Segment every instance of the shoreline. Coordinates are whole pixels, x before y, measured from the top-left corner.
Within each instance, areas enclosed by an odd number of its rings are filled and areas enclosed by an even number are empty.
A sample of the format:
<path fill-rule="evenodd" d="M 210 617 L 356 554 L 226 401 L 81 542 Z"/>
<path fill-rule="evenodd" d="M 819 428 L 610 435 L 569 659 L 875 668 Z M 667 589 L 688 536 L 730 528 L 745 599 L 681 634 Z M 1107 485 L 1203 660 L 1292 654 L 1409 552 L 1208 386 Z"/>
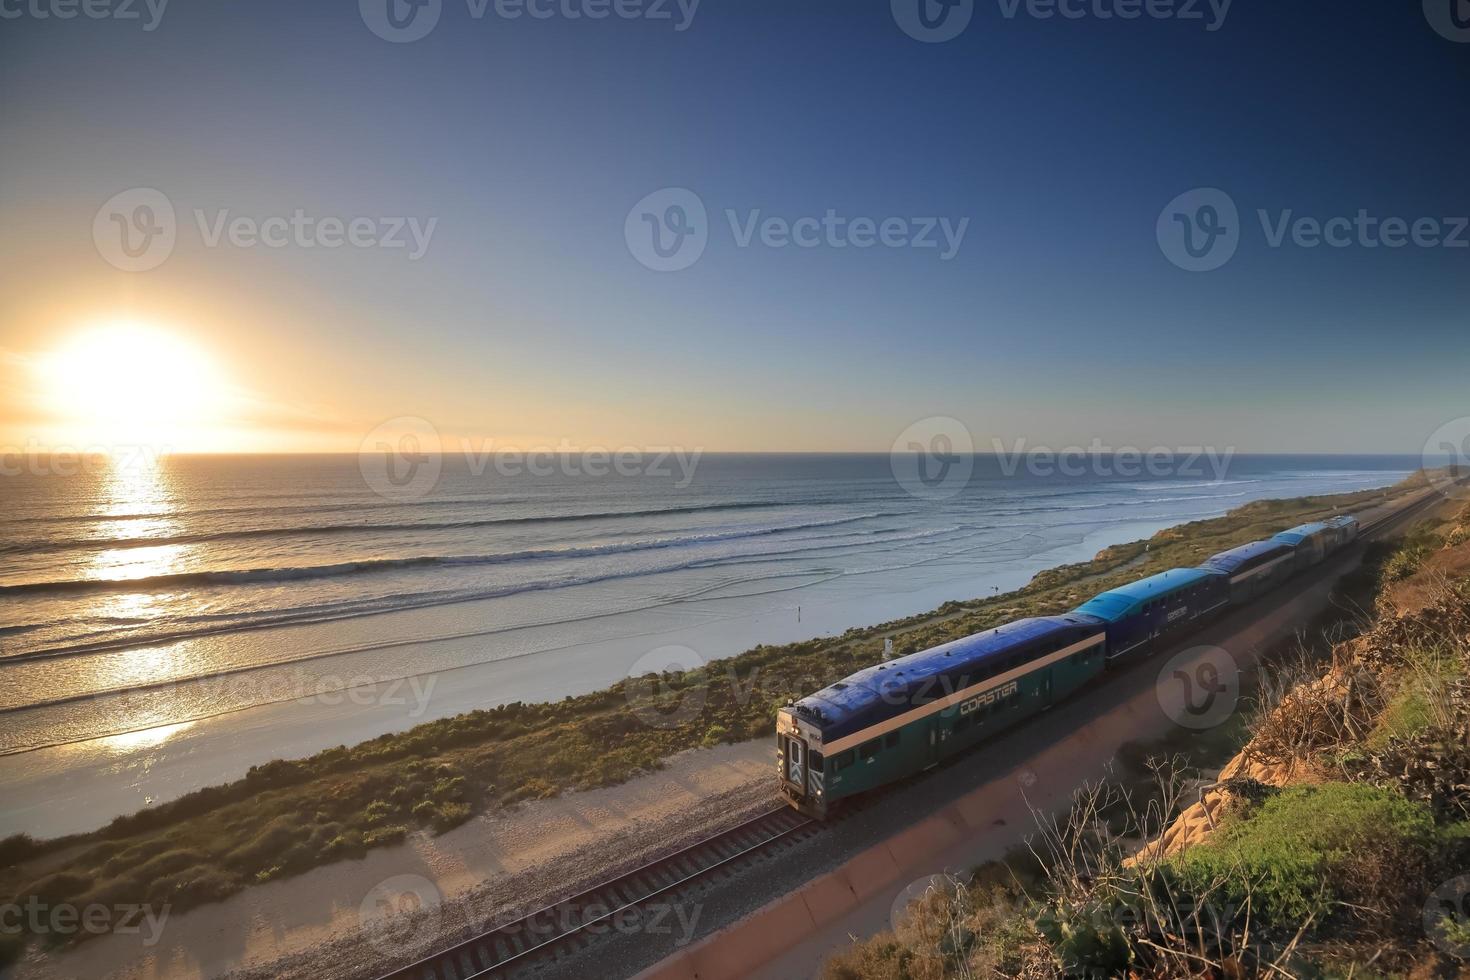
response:
<path fill-rule="evenodd" d="M 114 819 L 244 775 L 251 766 L 308 756 L 341 745 L 356 745 L 380 736 L 400 734 L 420 724 L 516 701 L 545 704 L 600 692 L 627 678 L 633 665 L 653 647 L 717 648 L 705 663 L 725 662 L 759 647 L 817 641 L 895 621 L 937 618 L 945 603 L 995 600 L 1022 590 L 1040 574 L 1092 559 L 1098 552 L 1183 525 L 1179 522 L 1140 521 L 1103 527 L 1074 542 L 1038 553 L 993 576 L 966 577 L 898 594 L 877 611 L 864 597 L 831 596 L 827 601 L 803 604 L 801 623 L 767 612 L 736 621 L 665 623 L 624 635 L 403 676 L 448 681 L 434 684 L 432 710 L 415 716 L 412 691 L 399 690 L 401 704 L 378 704 L 378 699 L 334 694 L 324 698 L 285 698 L 199 717 L 172 720 L 99 737 L 89 736 L 0 754 L 0 781 L 10 790 L 10 804 L 0 816 L 0 837 L 42 831 L 49 837 L 95 831 Z M 360 696 L 396 679 L 390 678 L 357 687 Z M 558 625 L 510 627 L 525 632 L 555 630 Z M 15 712 L 44 712 L 48 705 Z"/>

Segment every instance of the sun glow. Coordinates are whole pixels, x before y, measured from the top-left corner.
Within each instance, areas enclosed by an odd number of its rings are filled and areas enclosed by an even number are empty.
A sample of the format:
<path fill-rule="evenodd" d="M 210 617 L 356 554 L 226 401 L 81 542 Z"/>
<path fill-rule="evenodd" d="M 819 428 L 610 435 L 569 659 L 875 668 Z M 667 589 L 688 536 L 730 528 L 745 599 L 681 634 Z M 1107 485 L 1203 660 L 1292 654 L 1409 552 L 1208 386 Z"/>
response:
<path fill-rule="evenodd" d="M 182 448 L 197 442 L 222 420 L 226 404 L 225 386 L 209 356 L 177 336 L 151 326 L 130 322 L 113 322 L 82 332 L 62 347 L 43 357 L 39 366 L 47 409 L 58 422 L 64 423 L 78 441 L 115 446 L 149 446 L 162 450 Z"/>

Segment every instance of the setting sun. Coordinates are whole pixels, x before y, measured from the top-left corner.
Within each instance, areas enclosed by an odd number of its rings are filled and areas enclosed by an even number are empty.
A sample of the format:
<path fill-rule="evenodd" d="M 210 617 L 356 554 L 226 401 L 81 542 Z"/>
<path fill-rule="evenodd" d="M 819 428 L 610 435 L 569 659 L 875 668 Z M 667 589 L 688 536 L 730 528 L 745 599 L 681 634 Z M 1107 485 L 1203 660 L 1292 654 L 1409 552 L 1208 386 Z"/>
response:
<path fill-rule="evenodd" d="M 176 335 L 148 325 L 119 321 L 87 329 L 39 361 L 44 396 L 51 410 L 74 427 L 80 437 L 101 442 L 158 445 L 188 439 L 219 420 L 225 406 L 222 381 L 213 361 L 202 351 Z"/>

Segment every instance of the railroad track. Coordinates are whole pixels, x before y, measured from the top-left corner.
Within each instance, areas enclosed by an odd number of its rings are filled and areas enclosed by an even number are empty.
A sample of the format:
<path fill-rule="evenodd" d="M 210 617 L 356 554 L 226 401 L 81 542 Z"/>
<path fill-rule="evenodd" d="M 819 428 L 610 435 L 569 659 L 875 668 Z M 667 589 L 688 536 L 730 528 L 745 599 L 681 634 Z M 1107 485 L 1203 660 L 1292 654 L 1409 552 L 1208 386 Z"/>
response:
<path fill-rule="evenodd" d="M 382 980 L 467 980 L 471 978 L 516 976 L 577 952 L 594 942 L 596 936 L 655 914 L 667 917 L 670 909 L 695 886 L 719 874 L 737 871 L 776 855 L 821 831 L 823 824 L 782 806 L 521 918 L 502 923 L 473 938 L 384 976 Z"/>

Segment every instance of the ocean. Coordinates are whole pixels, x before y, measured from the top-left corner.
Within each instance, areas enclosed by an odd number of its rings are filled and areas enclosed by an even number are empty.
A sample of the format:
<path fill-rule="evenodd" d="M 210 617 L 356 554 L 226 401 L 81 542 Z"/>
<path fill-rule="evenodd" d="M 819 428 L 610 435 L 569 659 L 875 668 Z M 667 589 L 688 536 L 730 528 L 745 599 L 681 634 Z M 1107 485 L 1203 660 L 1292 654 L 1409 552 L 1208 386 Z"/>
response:
<path fill-rule="evenodd" d="M 924 611 L 945 602 L 1017 587 L 1040 570 L 1177 523 L 1219 515 L 1251 500 L 1359 490 L 1393 484 L 1418 466 L 1408 457 L 1234 456 L 1218 474 L 1203 461 L 1068 476 L 981 455 L 968 482 L 951 494 L 933 495 L 896 476 L 888 455 L 709 455 L 624 466 L 543 465 L 536 472 L 446 456 L 430 488 L 384 480 L 354 456 L 169 457 L 86 467 L 62 475 L 36 466 L 0 478 L 0 755 L 26 752 L 365 688 L 389 681 L 515 662 L 467 706 L 579 693 L 613 682 L 669 644 L 704 661 L 733 654 L 755 643 L 794 640 Z M 463 699 L 445 697 L 392 727 L 467 707 Z"/>

